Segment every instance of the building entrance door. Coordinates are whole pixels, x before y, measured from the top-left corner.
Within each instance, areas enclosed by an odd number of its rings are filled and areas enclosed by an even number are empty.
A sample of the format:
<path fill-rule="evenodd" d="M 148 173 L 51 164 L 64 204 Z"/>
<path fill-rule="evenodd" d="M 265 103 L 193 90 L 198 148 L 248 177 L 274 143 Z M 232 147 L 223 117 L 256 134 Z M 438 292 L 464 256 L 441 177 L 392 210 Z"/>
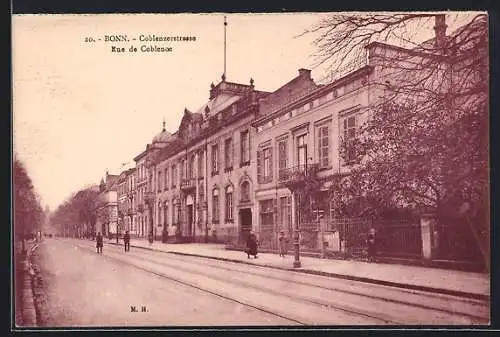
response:
<path fill-rule="evenodd" d="M 193 240 L 193 205 L 187 205 L 187 236 L 191 237 Z"/>
<path fill-rule="evenodd" d="M 243 208 L 245 209 L 240 209 L 239 214 L 240 221 L 239 236 L 239 243 L 245 243 L 252 228 L 252 212 L 250 208 Z"/>

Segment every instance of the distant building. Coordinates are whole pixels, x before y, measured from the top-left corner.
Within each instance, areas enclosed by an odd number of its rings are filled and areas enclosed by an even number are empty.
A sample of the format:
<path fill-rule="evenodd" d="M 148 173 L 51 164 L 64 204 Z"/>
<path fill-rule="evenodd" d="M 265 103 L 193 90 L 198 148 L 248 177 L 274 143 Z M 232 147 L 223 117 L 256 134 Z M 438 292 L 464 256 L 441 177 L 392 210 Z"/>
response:
<path fill-rule="evenodd" d="M 105 178 L 100 180 L 99 191 L 100 191 L 98 204 L 96 232 L 101 232 L 104 236 L 111 237 L 117 234 L 118 224 L 118 202 L 117 198 L 118 176 L 116 175 L 110 175 L 107 171 Z"/>
<path fill-rule="evenodd" d="M 131 235 L 137 235 L 137 230 L 135 224 L 135 189 L 134 185 L 135 181 L 135 168 L 130 168 L 120 173 L 118 180 L 118 184 L 117 188 L 119 232 L 123 234 L 125 231 L 129 231 Z"/>

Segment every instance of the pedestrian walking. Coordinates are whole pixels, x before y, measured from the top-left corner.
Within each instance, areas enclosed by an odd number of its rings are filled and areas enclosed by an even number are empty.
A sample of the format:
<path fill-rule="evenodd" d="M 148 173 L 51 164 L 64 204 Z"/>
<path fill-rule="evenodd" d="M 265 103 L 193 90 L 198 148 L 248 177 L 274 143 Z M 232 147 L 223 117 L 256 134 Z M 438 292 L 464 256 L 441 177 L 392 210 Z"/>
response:
<path fill-rule="evenodd" d="M 247 255 L 249 260 L 251 255 L 253 255 L 255 260 L 256 257 L 257 259 L 257 250 L 258 242 L 255 233 L 252 231 L 251 231 L 247 239 Z"/>
<path fill-rule="evenodd" d="M 124 240 L 125 252 L 130 251 L 130 238 L 129 231 L 126 231 L 123 239 Z"/>
<path fill-rule="evenodd" d="M 287 253 L 287 246 L 288 240 L 286 236 L 285 235 L 284 231 L 281 231 L 278 239 L 279 241 L 279 252 L 281 257 L 285 257 L 285 256 Z"/>
<path fill-rule="evenodd" d="M 370 228 L 367 239 L 368 251 L 368 259 L 370 262 L 375 261 L 376 253 L 376 232 L 375 228 Z"/>
<path fill-rule="evenodd" d="M 100 232 L 98 232 L 96 239 L 96 243 L 97 253 L 101 253 L 102 255 L 103 243 L 103 238 Z"/>

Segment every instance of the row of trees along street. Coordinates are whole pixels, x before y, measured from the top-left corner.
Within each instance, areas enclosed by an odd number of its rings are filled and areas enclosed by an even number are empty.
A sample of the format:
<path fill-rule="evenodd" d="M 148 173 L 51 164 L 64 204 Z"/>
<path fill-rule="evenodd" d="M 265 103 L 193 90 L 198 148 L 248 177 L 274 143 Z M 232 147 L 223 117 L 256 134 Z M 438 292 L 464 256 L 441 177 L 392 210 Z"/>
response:
<path fill-rule="evenodd" d="M 99 190 L 97 186 L 90 186 L 80 190 L 69 197 L 62 203 L 58 207 L 51 216 L 51 222 L 56 228 L 59 234 L 69 236 L 75 236 L 91 235 L 96 231 L 97 214 L 99 203 Z"/>
<path fill-rule="evenodd" d="M 375 42 L 397 45 L 407 48 L 380 48 L 376 55 L 379 73 L 388 74 L 374 79 L 373 85 L 382 88 L 383 95 L 368 107 L 368 120 L 356 129 L 355 137 L 343 137 L 342 158 L 349 164 L 350 174 L 339 179 L 330 189 L 330 201 L 334 203 L 339 216 L 354 216 L 378 219 L 388 210 L 401 209 L 417 214 L 432 214 L 444 240 L 447 235 L 456 252 L 461 249 L 466 253 L 475 250 L 488 269 L 489 263 L 489 237 L 488 98 L 488 19 L 486 14 L 471 15 L 464 25 L 453 31 L 446 31 L 446 20 L 453 18 L 452 14 L 440 15 L 433 13 L 403 14 L 390 13 L 374 14 L 345 13 L 330 16 L 304 34 L 312 32 L 321 33 L 315 42 L 317 49 L 317 64 L 327 64 L 333 76 L 339 76 L 359 66 L 366 58 L 367 49 Z M 414 43 L 414 35 L 421 27 L 435 27 L 435 37 L 423 43 Z"/>
<path fill-rule="evenodd" d="M 25 253 L 26 249 L 26 240 L 35 237 L 36 233 L 42 230 L 46 217 L 46 213 L 42 208 L 39 197 L 35 190 L 31 179 L 26 169 L 21 161 L 17 158 L 14 159 L 13 185 L 14 201 L 13 200 L 14 230 L 14 238 L 15 236 L 14 246 L 16 253 Z"/>

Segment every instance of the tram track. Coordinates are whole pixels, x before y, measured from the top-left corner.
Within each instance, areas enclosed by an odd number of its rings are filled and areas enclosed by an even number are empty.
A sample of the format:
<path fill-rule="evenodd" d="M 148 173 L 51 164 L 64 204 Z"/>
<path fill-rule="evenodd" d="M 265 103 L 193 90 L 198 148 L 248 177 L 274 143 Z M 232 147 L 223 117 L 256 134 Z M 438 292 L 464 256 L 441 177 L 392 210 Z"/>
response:
<path fill-rule="evenodd" d="M 133 267 L 140 270 L 171 281 L 208 293 L 275 316 L 289 321 L 295 324 L 306 325 L 319 325 L 312 318 L 308 321 L 300 318 L 299 316 L 305 313 L 279 313 L 276 309 L 269 306 L 251 303 L 247 296 L 247 300 L 242 300 L 234 297 L 234 293 L 231 295 L 201 286 L 195 282 L 188 281 L 174 277 L 164 272 L 142 266 L 133 262 L 139 262 L 143 264 L 147 261 L 161 267 L 166 267 L 179 272 L 183 272 L 187 274 L 201 276 L 206 284 L 208 279 L 212 281 L 227 282 L 229 280 L 193 270 L 169 264 L 133 256 L 132 258 L 136 260 L 131 262 L 131 255 L 127 255 L 125 260 L 122 255 L 117 252 L 110 253 L 108 249 L 107 255 L 105 252 L 105 257 Z M 367 312 L 364 312 L 343 306 L 336 305 L 332 303 L 324 303 L 305 299 L 298 296 L 286 296 L 286 301 L 311 305 L 317 308 L 320 307 L 322 312 L 326 309 L 332 310 L 331 313 L 332 321 L 328 322 L 324 321 L 324 325 L 333 324 L 339 324 L 339 322 L 335 322 L 336 312 L 340 311 L 347 315 L 370 320 L 372 324 L 389 324 L 393 325 L 401 323 L 390 319 L 378 317 Z M 272 297 L 284 297 L 283 293 L 231 280 L 231 286 L 237 285 L 245 288 L 264 293 L 265 298 Z M 92 247 L 79 245 L 82 248 L 91 251 Z"/>
<path fill-rule="evenodd" d="M 211 279 L 221 282 L 228 282 L 227 278 L 217 275 L 223 272 L 239 272 L 237 270 L 203 261 L 202 268 L 210 268 L 216 270 L 216 275 L 207 272 L 196 269 L 200 267 L 200 263 L 183 258 L 182 259 L 170 253 L 168 261 L 164 259 L 158 261 L 158 257 L 151 256 L 150 252 L 137 250 L 133 253 L 138 255 L 127 254 L 127 261 L 123 261 L 122 256 L 113 258 L 134 266 L 147 272 L 155 274 L 182 284 L 188 285 L 195 288 L 262 311 L 275 314 L 272 310 L 240 301 L 230 296 L 197 285 L 171 276 L 167 274 L 152 270 L 131 262 L 130 259 L 132 258 L 141 263 L 147 262 L 163 268 L 169 268 L 189 274 L 199 276 L 205 280 Z M 361 310 L 345 303 L 341 305 L 328 300 L 308 297 L 293 293 L 287 292 L 285 288 L 278 291 L 269 286 L 257 285 L 240 280 L 230 279 L 231 285 L 237 285 L 245 288 L 252 289 L 270 296 L 285 296 L 290 300 L 314 305 L 323 309 L 327 308 L 331 310 L 335 310 L 377 321 L 380 324 L 405 324 L 399 319 L 391 316 L 386 313 L 367 311 L 369 310 Z M 385 298 L 380 296 L 364 294 L 359 292 L 333 287 L 327 287 L 313 283 L 287 279 L 270 275 L 266 275 L 246 269 L 240 272 L 259 278 L 264 278 L 278 282 L 285 282 L 297 285 L 316 288 L 320 291 L 339 292 L 346 293 L 355 296 L 365 297 L 373 300 L 407 306 L 444 313 L 448 315 L 459 316 L 468 321 L 487 323 L 488 319 L 482 316 L 427 306 L 412 302 Z M 276 316 L 287 319 L 297 324 L 309 324 L 298 319 L 284 315 L 276 314 Z M 181 263 L 189 265 L 194 269 L 181 265 Z M 89 245 L 79 245 L 88 249 Z M 175 259 L 177 263 L 167 262 Z"/>
<path fill-rule="evenodd" d="M 212 260 L 208 258 L 204 263 L 205 267 L 215 268 L 227 271 L 240 271 L 250 275 L 281 281 L 289 282 L 300 285 L 331 291 L 336 291 L 386 302 L 390 303 L 406 305 L 417 307 L 424 309 L 439 311 L 444 313 L 456 315 L 463 315 L 472 319 L 483 321 L 488 321 L 487 317 L 462 311 L 454 311 L 444 308 L 418 303 L 417 301 L 401 300 L 376 295 L 372 293 L 369 294 L 340 287 L 326 286 L 315 283 L 295 280 L 290 280 L 290 278 L 279 277 L 271 275 L 268 268 L 260 266 L 254 266 L 258 268 L 266 269 L 265 274 L 253 271 L 255 268 L 249 269 L 248 267 L 239 269 L 234 269 L 238 264 L 232 264 L 232 268 L 222 266 L 207 260 Z M 482 301 L 465 298 L 460 298 L 450 295 L 444 295 L 413 290 L 407 290 L 399 288 L 392 288 L 394 293 L 402 297 L 415 296 L 426 297 L 432 300 L 441 300 L 452 301 L 456 304 L 468 304 L 480 307 L 487 307 Z M 194 265 L 198 264 L 197 262 L 183 258 L 179 258 L 177 254 L 171 254 L 168 260 L 176 260 L 183 263 Z M 143 254 L 149 255 L 143 251 L 137 251 Z M 380 287 L 388 288 L 388 286 L 384 286 L 376 285 Z"/>

